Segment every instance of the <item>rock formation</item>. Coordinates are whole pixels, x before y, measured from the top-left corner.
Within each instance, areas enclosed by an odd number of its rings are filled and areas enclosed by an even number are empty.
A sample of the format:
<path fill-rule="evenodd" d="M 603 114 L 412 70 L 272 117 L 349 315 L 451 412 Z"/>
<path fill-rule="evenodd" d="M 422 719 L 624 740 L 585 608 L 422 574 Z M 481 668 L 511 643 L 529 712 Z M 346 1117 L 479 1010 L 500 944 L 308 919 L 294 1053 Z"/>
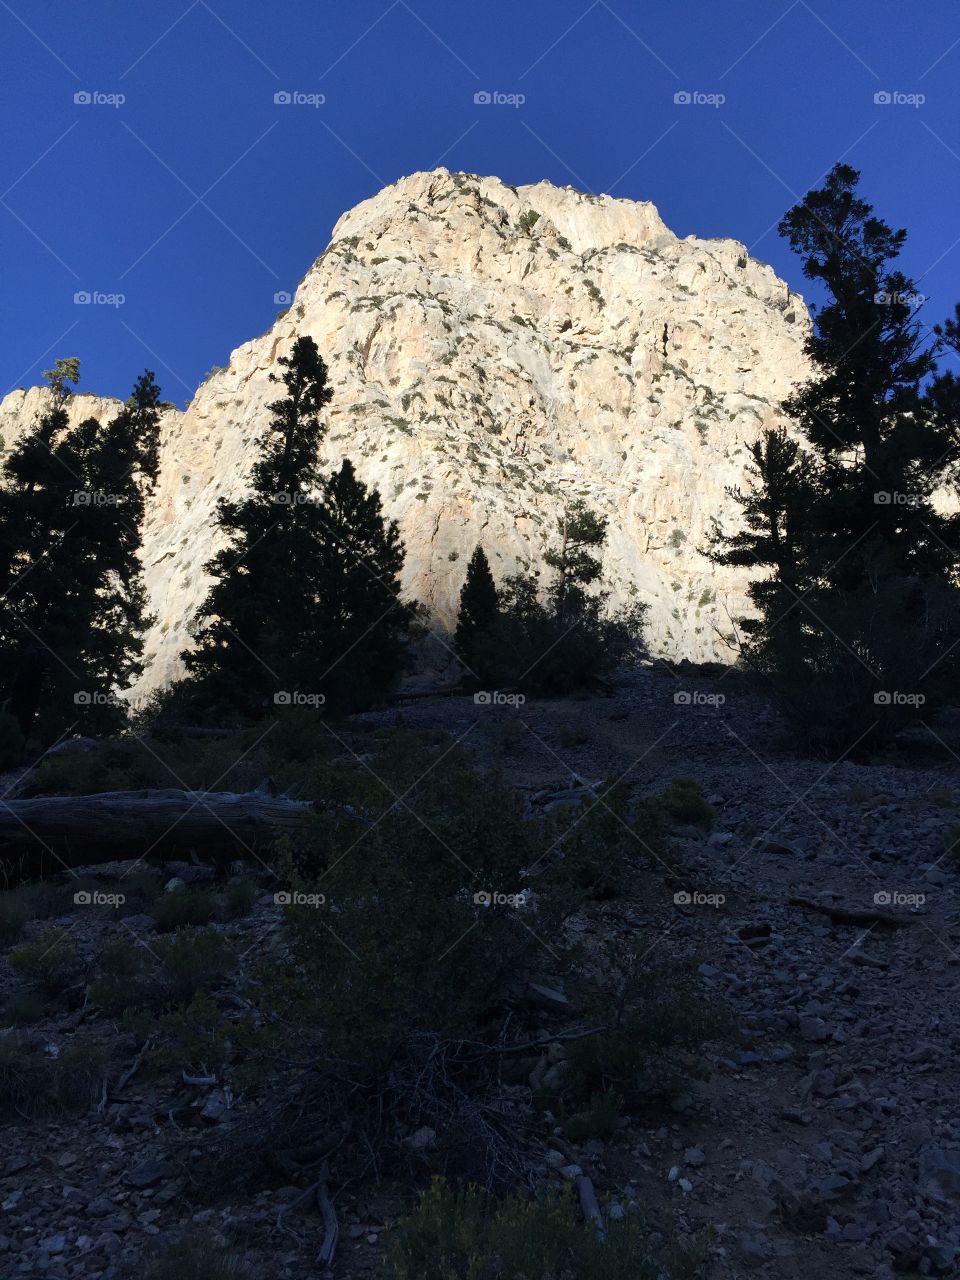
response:
<path fill-rule="evenodd" d="M 326 454 L 330 466 L 349 455 L 365 481 L 378 487 L 407 544 L 405 587 L 429 606 L 439 627 L 451 624 L 469 554 L 482 540 L 496 577 L 539 564 L 564 502 L 579 496 L 610 520 L 605 575 L 614 599 L 647 601 L 653 650 L 698 661 L 727 655 L 732 616 L 743 610 L 746 581 L 741 572 L 713 567 L 702 555 L 714 520 L 726 527 L 739 513 L 725 489 L 742 483 L 749 442 L 780 419 L 778 404 L 809 369 L 802 349 L 810 324 L 803 301 L 738 242 L 675 237 L 650 204 L 590 195 L 544 183 L 522 187 L 442 169 L 405 178 L 347 213 L 273 329 L 233 351 L 228 367 L 210 374 L 186 409 L 164 414 L 160 481 L 150 505 L 143 560 L 156 623 L 147 639 L 148 669 L 135 695 L 173 679 L 206 585 L 202 567 L 216 549 L 213 522 L 217 498 L 241 493 L 277 390 L 267 378 L 298 333 L 313 335 L 331 369 L 334 398 L 327 414 Z M 6 447 L 35 419 L 45 393 L 35 388 L 11 392 L 0 405 L 0 434 Z M 100 417 L 115 411 L 116 401 L 77 395 L 71 415 Z"/>

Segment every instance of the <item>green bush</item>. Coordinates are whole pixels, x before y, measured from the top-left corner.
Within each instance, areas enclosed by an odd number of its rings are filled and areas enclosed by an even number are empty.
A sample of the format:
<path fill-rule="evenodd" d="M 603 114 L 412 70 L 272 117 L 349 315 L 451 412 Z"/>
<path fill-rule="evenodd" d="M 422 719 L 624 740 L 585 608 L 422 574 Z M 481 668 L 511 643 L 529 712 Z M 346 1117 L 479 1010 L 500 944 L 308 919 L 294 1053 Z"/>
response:
<path fill-rule="evenodd" d="M 632 786 L 618 777 L 611 777 L 586 794 L 577 809 L 559 809 L 550 816 L 549 824 L 553 833 L 549 843 L 560 856 L 559 873 L 580 893 L 603 899 L 622 895 L 630 886 L 639 868 L 662 858 L 666 827 L 662 806 L 654 800 L 645 800 L 635 805 L 631 801 Z"/>
<path fill-rule="evenodd" d="M 228 917 L 236 918 L 248 915 L 252 909 L 259 895 L 259 888 L 251 881 L 243 878 L 233 880 L 227 885 L 224 897 L 224 908 Z"/>
<path fill-rule="evenodd" d="M 314 782 L 326 802 L 311 831 L 290 852 L 290 865 L 301 890 L 325 895 L 323 904 L 288 908 L 298 982 L 317 1032 L 332 1050 L 370 1067 L 391 1057 L 399 1042 L 421 1031 L 451 1036 L 477 1034 L 542 937 L 554 938 L 563 894 L 538 883 L 538 906 L 520 909 L 508 900 L 525 891 L 524 869 L 543 861 L 552 827 L 525 819 L 521 800 L 497 774 L 477 770 L 468 754 L 446 743 L 395 732 L 378 740 L 369 769 L 336 768 Z M 504 896 L 502 901 L 476 902 L 476 893 Z"/>
<path fill-rule="evenodd" d="M 49 1016 L 51 1009 L 50 1002 L 35 991 L 23 990 L 12 994 L 4 1003 L 0 1017 L 0 1022 L 5 1026 L 22 1026 L 34 1024 Z"/>
<path fill-rule="evenodd" d="M 199 926 L 208 924 L 217 914 L 217 902 L 213 893 L 205 889 L 182 887 L 165 892 L 155 899 L 150 908 L 150 913 L 153 917 L 157 927 L 162 932 L 171 932 L 185 926 Z"/>
<path fill-rule="evenodd" d="M 590 596 L 572 585 L 568 590 L 562 616 L 552 599 L 541 600 L 537 577 L 530 574 L 510 576 L 499 589 L 499 616 L 476 641 L 470 664 L 481 678 L 496 688 L 519 688 L 528 694 L 555 696 L 593 687 L 619 664 L 638 659 L 645 651 L 643 636 L 646 609 L 641 604 L 622 608 L 613 614 L 605 613 L 605 595 Z"/>
<path fill-rule="evenodd" d="M 158 939 L 153 949 L 160 960 L 162 980 L 173 1001 L 179 1003 L 189 1000 L 199 992 L 219 982 L 234 970 L 237 960 L 236 955 L 229 943 L 215 927 L 179 929 L 171 938 Z"/>
<path fill-rule="evenodd" d="M 0 941 L 11 942 L 18 937 L 27 921 L 47 919 L 66 914 L 73 906 L 73 894 L 80 881 L 73 881 L 66 885 L 43 881 L 19 885 L 14 889 L 0 892 Z"/>
<path fill-rule="evenodd" d="M 78 959 L 76 951 L 66 932 L 58 927 L 46 931 L 33 940 L 14 949 L 10 954 L 10 963 L 13 970 L 19 977 L 41 990 L 54 994 L 60 992 L 77 968 Z"/>
<path fill-rule="evenodd" d="M 697 986 L 690 963 L 645 971 L 639 961 L 633 960 L 628 970 L 626 1004 L 618 1013 L 619 1021 L 608 1031 L 570 1043 L 559 1099 L 565 1109 L 576 1114 L 595 1109 L 598 1095 L 615 1095 L 627 1111 L 634 1111 L 675 1096 L 693 1080 L 707 1074 L 701 1051 L 706 1042 L 726 1038 L 732 1031 L 727 1007 L 704 998 Z M 605 1011 L 610 1020 L 612 1006 Z"/>
<path fill-rule="evenodd" d="M 32 913 L 29 898 L 22 888 L 0 892 L 0 941 L 6 943 L 14 941 L 20 934 L 27 921 L 32 918 Z"/>
<path fill-rule="evenodd" d="M 224 1020 L 215 1002 L 207 995 L 198 992 L 189 1003 L 162 1015 L 158 1021 L 158 1029 L 165 1040 L 153 1055 L 154 1061 L 165 1068 L 182 1069 L 195 1073 L 217 1072 L 225 1063 L 230 1055 L 224 1032 Z"/>
<path fill-rule="evenodd" d="M 613 1090 L 608 1090 L 590 1095 L 586 1109 L 570 1117 L 563 1126 L 566 1136 L 575 1143 L 580 1143 L 594 1138 L 609 1141 L 616 1133 L 621 1114 L 622 1100 Z"/>
<path fill-rule="evenodd" d="M 149 1004 L 153 993 L 144 976 L 146 953 L 144 949 L 136 947 L 125 939 L 115 939 L 108 942 L 100 956 L 97 977 L 89 984 L 88 993 L 94 1004 L 108 1016 L 116 1017 L 129 1010 L 137 1010 Z"/>
<path fill-rule="evenodd" d="M 54 1059 L 34 1047 L 23 1044 L 14 1034 L 0 1035 L 0 1111 L 31 1117 L 84 1109 L 92 1104 L 101 1087 L 104 1068 L 104 1054 L 99 1048 L 81 1043 L 71 1044 Z"/>
<path fill-rule="evenodd" d="M 662 793 L 661 801 L 669 816 L 677 823 L 699 826 L 707 830 L 711 829 L 715 820 L 715 810 L 704 797 L 700 784 L 690 778 L 677 778 L 669 782 Z"/>
<path fill-rule="evenodd" d="M 571 1194 L 543 1193 L 533 1198 L 516 1195 L 497 1203 L 476 1187 L 456 1189 L 437 1179 L 421 1196 L 415 1211 L 391 1225 L 383 1237 L 388 1273 L 394 1280 L 530 1280 L 544 1278 L 579 1280 L 656 1280 L 663 1275 L 673 1280 L 691 1280 L 701 1272 L 709 1241 L 704 1235 L 682 1244 L 671 1229 L 658 1252 L 650 1244 L 650 1227 L 638 1212 L 605 1221 L 605 1238 L 600 1235 L 595 1224 L 583 1219 Z"/>
<path fill-rule="evenodd" d="M 145 1257 L 123 1272 L 123 1280 L 246 1280 L 253 1275 L 239 1258 L 230 1250 L 202 1235 L 193 1235 L 149 1249 Z"/>

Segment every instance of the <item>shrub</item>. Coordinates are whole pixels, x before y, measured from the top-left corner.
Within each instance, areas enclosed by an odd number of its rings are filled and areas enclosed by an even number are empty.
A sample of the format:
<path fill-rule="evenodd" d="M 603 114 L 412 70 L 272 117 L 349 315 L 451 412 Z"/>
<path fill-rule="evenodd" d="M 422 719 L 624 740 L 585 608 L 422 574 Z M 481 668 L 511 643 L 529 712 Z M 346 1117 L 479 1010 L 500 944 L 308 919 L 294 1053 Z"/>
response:
<path fill-rule="evenodd" d="M 14 949 L 10 955 L 11 966 L 16 974 L 32 985 L 51 994 L 59 992 L 76 969 L 78 957 L 75 949 L 66 932 L 58 927 L 46 931 L 33 940 Z"/>
<path fill-rule="evenodd" d="M 23 884 L 14 889 L 0 892 L 0 940 L 8 942 L 15 940 L 21 933 L 25 923 L 32 919 L 46 919 L 64 914 L 72 907 L 73 885 L 59 885 L 42 881 L 37 883 Z"/>
<path fill-rule="evenodd" d="M 533 935 L 552 936 L 560 907 L 559 897 L 546 886 L 535 907 L 523 909 L 523 924 L 507 898 L 525 890 L 524 869 L 543 860 L 548 828 L 524 818 L 522 802 L 497 773 L 478 770 L 466 752 L 439 739 L 394 732 L 379 741 L 368 770 L 338 769 L 315 781 L 326 802 L 312 829 L 290 852 L 290 867 L 304 891 L 325 894 L 326 904 L 288 909 L 297 975 L 327 1046 L 369 1068 L 394 1053 L 399 1043 L 420 1031 L 446 1036 L 474 1035 L 501 999 L 505 983 L 515 976 L 538 943 Z M 478 891 L 502 897 L 488 905 L 474 900 Z"/>
<path fill-rule="evenodd" d="M 104 1062 L 103 1052 L 96 1047 L 80 1043 L 69 1045 L 56 1059 L 24 1044 L 14 1034 L 0 1035 L 0 1110 L 31 1117 L 82 1109 L 92 1104 L 101 1086 Z"/>
<path fill-rule="evenodd" d="M 24 990 L 15 993 L 4 1003 L 0 1020 L 5 1026 L 19 1026 L 30 1025 L 40 1021 L 50 1013 L 50 1005 L 41 995 L 34 991 Z"/>
<path fill-rule="evenodd" d="M 674 1095 L 706 1072 L 700 1053 L 705 1042 L 726 1037 L 732 1027 L 726 1007 L 706 1001 L 697 989 L 690 964 L 647 970 L 633 957 L 627 962 L 627 1004 L 618 1013 L 612 1030 L 571 1042 L 559 1099 L 573 1114 L 596 1107 L 597 1095 L 615 1094 L 627 1111 L 634 1111 Z"/>
<path fill-rule="evenodd" d="M 88 992 L 91 1000 L 108 1016 L 118 1016 L 127 1011 L 141 1008 L 150 1002 L 151 994 L 150 988 L 143 976 L 145 952 L 124 939 L 114 939 L 107 943 L 100 957 L 97 977 L 89 985 Z"/>
<path fill-rule="evenodd" d="M 591 1095 L 586 1109 L 570 1117 L 564 1126 L 565 1135 L 572 1141 L 578 1143 L 595 1138 L 609 1141 L 616 1132 L 622 1109 L 622 1100 L 612 1089 Z"/>
<path fill-rule="evenodd" d="M 498 686 L 519 688 L 530 694 L 562 695 L 593 686 L 619 664 L 635 660 L 644 654 L 643 629 L 646 610 L 644 605 L 627 606 L 608 616 L 604 611 L 605 596 L 589 596 L 575 586 L 567 586 L 562 615 L 553 599 L 544 604 L 539 598 L 537 580 L 533 575 L 516 575 L 506 580 L 500 590 L 500 617 L 477 645 L 484 670 L 495 672 Z"/>
<path fill-rule="evenodd" d="M 158 1021 L 158 1028 L 165 1041 L 151 1056 L 161 1066 L 203 1074 L 219 1070 L 228 1059 L 228 1046 L 223 1033 L 223 1017 L 214 1001 L 207 994 L 197 993 L 189 1003 L 162 1015 Z"/>
<path fill-rule="evenodd" d="M 704 797 L 699 783 L 690 778 L 677 778 L 670 781 L 664 789 L 661 799 L 666 812 L 675 822 L 698 826 L 710 831 L 715 819 L 715 810 Z"/>
<path fill-rule="evenodd" d="M 145 1257 L 123 1272 L 124 1280 L 245 1280 L 253 1275 L 235 1253 L 203 1235 L 184 1236 L 178 1241 L 157 1246 L 149 1250 Z"/>
<path fill-rule="evenodd" d="M 171 938 L 157 940 L 154 949 L 160 961 L 163 981 L 173 999 L 178 1002 L 189 1000 L 198 992 L 217 983 L 230 973 L 236 965 L 236 955 L 227 940 L 214 927 L 181 929 Z"/>
<path fill-rule="evenodd" d="M 704 1235 L 682 1245 L 671 1231 L 658 1257 L 651 1244 L 649 1226 L 637 1212 L 605 1221 L 605 1239 L 598 1232 L 595 1224 L 582 1218 L 571 1194 L 543 1193 L 533 1198 L 515 1195 L 497 1204 L 477 1187 L 456 1189 L 437 1179 L 421 1196 L 415 1211 L 391 1225 L 384 1237 L 388 1274 L 395 1280 L 527 1280 L 531 1277 L 575 1277 L 579 1280 L 655 1280 L 666 1272 L 674 1280 L 699 1275 L 709 1242 Z"/>
<path fill-rule="evenodd" d="M 22 888 L 0 892 L 0 941 L 5 943 L 13 941 L 19 936 L 25 924 L 32 916 L 28 897 Z"/>
<path fill-rule="evenodd" d="M 217 915 L 217 903 L 214 894 L 208 890 L 184 887 L 171 890 L 162 894 L 151 904 L 150 912 L 160 932 L 170 932 L 185 926 L 198 926 L 207 924 Z"/>
<path fill-rule="evenodd" d="M 249 915 L 259 895 L 259 890 L 253 882 L 245 879 L 235 879 L 228 884 L 224 897 L 224 905 L 227 916 L 233 918 Z"/>
<path fill-rule="evenodd" d="M 562 876 L 580 893 L 587 893 L 596 898 L 617 897 L 626 890 L 639 867 L 661 856 L 665 827 L 662 812 L 656 802 L 644 801 L 632 808 L 630 801 L 631 785 L 619 778 L 610 778 L 586 794 L 578 809 L 557 810 L 549 819 L 554 835 L 551 842 L 560 855 Z"/>

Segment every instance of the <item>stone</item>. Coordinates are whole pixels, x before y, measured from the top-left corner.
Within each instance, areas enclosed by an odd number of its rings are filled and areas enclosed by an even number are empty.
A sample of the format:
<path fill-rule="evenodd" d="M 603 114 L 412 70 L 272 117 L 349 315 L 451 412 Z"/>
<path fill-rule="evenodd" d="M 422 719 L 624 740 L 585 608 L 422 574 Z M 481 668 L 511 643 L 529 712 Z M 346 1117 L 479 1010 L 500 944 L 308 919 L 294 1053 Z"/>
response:
<path fill-rule="evenodd" d="M 554 988 L 530 981 L 527 988 L 528 997 L 530 1002 L 541 1007 L 552 1009 L 566 1009 L 569 1005 L 568 999 L 564 993 Z"/>
<path fill-rule="evenodd" d="M 171 1165 L 159 1160 L 153 1160 L 144 1162 L 125 1173 L 124 1181 L 130 1186 L 140 1189 L 151 1187 L 163 1180 L 172 1176 L 174 1171 Z"/>
<path fill-rule="evenodd" d="M 702 1149 L 694 1147 L 686 1149 L 684 1158 L 686 1163 L 693 1167 L 700 1167 L 705 1164 L 707 1158 Z"/>
<path fill-rule="evenodd" d="M 818 1017 L 809 1015 L 801 1015 L 799 1023 L 799 1029 L 802 1039 L 808 1042 L 821 1042 L 829 1038 L 830 1032 L 824 1020 Z"/>
<path fill-rule="evenodd" d="M 752 1269 L 758 1268 L 764 1265 L 768 1258 L 770 1253 L 767 1242 L 764 1238 L 756 1235 L 742 1235 L 740 1239 L 740 1254 L 744 1265 Z"/>
<path fill-rule="evenodd" d="M 744 608 L 748 577 L 742 569 L 712 565 L 700 555 L 715 517 L 727 529 L 740 519 L 728 489 L 744 483 L 748 446 L 780 421 L 779 403 L 810 370 L 803 346 L 811 325 L 802 299 L 735 240 L 675 236 L 650 203 L 585 194 L 545 182 L 514 188 L 495 178 L 454 175 L 440 168 L 403 178 L 345 214 L 297 290 L 291 308 L 263 335 L 243 344 L 198 388 L 188 408 L 162 414 L 159 483 L 148 499 L 143 560 L 153 625 L 146 636 L 144 675 L 134 689 L 135 701 L 182 673 L 179 653 L 192 642 L 187 629 L 210 584 L 202 567 L 222 545 L 213 531 L 217 500 L 246 492 L 254 442 L 265 435 L 276 389 L 268 380 L 297 334 L 314 337 L 331 372 L 334 397 L 326 413 L 325 470 L 350 455 L 363 482 L 376 486 L 407 547 L 403 585 L 443 626 L 453 624 L 465 563 L 480 538 L 501 574 L 514 573 L 527 559 L 540 562 L 568 481 L 610 525 L 606 580 L 615 606 L 637 589 L 650 606 L 648 629 L 653 650 L 696 660 L 727 659 L 728 611 Z M 48 392 L 36 387 L 11 391 L 0 403 L 0 434 L 9 448 L 44 408 Z M 67 403 L 71 423 L 114 416 L 120 402 L 79 393 Z M 520 223 L 529 209 L 542 215 L 533 229 Z M 698 609 L 676 609 L 677 600 L 703 600 Z M 482 369 L 497 369 L 496 378 L 480 382 Z"/>
<path fill-rule="evenodd" d="M 952 1150 L 936 1147 L 928 1147 L 921 1150 L 919 1164 L 919 1183 L 921 1191 L 937 1199 L 960 1196 L 960 1151 Z"/>
<path fill-rule="evenodd" d="M 418 1129 L 405 1140 L 405 1145 L 411 1150 L 417 1152 L 423 1152 L 434 1149 L 436 1145 L 436 1131 L 428 1126 L 424 1126 Z"/>

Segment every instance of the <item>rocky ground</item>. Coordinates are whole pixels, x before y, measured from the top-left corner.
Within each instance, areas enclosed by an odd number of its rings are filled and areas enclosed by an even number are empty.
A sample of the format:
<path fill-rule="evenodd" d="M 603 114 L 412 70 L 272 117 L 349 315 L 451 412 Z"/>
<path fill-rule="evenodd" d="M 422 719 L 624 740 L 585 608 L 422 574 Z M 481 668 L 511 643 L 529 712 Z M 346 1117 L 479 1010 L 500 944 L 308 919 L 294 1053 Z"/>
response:
<path fill-rule="evenodd" d="M 417 699 L 398 712 L 408 724 L 443 728 L 499 763 L 536 806 L 570 805 L 607 775 L 625 773 L 644 794 L 681 775 L 699 779 L 719 815 L 712 833 L 681 827 L 672 851 L 644 875 L 641 894 L 592 907 L 586 928 L 649 940 L 651 958 L 696 957 L 703 999 L 728 1003 L 742 1033 L 710 1053 L 711 1078 L 646 1126 L 630 1124 L 611 1143 L 558 1144 L 544 1158 L 558 1180 L 584 1172 L 615 1205 L 646 1204 L 655 1218 L 671 1209 L 682 1227 L 714 1229 L 708 1276 L 801 1280 L 901 1274 L 960 1275 L 960 1120 L 958 1094 L 960 917 L 955 906 L 956 862 L 944 852 L 943 831 L 960 820 L 960 780 L 951 725 L 879 760 L 830 762 L 797 758 L 778 740 L 776 725 L 762 703 L 736 676 L 713 679 L 648 671 L 620 683 L 611 696 L 561 702 L 477 703 L 467 697 Z M 68 1121 L 13 1120 L 5 1126 L 0 1179 L 0 1277 L 113 1276 L 152 1243 L 195 1222 L 249 1249 L 258 1277 L 310 1276 L 323 1227 L 314 1202 L 298 1202 L 303 1187 L 279 1183 L 249 1199 L 224 1196 L 199 1209 L 185 1198 L 183 1176 L 163 1155 L 170 1127 L 195 1134 L 197 1155 L 235 1101 L 221 1083 L 171 1083 L 139 1071 L 121 1086 L 118 1069 L 107 1095 Z M 398 1201 L 388 1188 L 364 1200 L 341 1205 L 340 1278 L 377 1274 L 379 1230 Z M 222 1007 L 237 999 L 255 956 L 275 943 L 281 925 L 269 894 L 248 916 L 224 926 L 243 953 L 240 975 Z M 132 930 L 149 940 L 150 920 L 103 911 L 65 914 L 77 947 L 93 951 L 106 931 Z M 97 1026 L 97 1013 L 86 1005 L 30 1029 L 52 1055 L 63 1051 L 78 1027 Z M 17 987 L 4 959 L 0 979 L 4 995 Z"/>

